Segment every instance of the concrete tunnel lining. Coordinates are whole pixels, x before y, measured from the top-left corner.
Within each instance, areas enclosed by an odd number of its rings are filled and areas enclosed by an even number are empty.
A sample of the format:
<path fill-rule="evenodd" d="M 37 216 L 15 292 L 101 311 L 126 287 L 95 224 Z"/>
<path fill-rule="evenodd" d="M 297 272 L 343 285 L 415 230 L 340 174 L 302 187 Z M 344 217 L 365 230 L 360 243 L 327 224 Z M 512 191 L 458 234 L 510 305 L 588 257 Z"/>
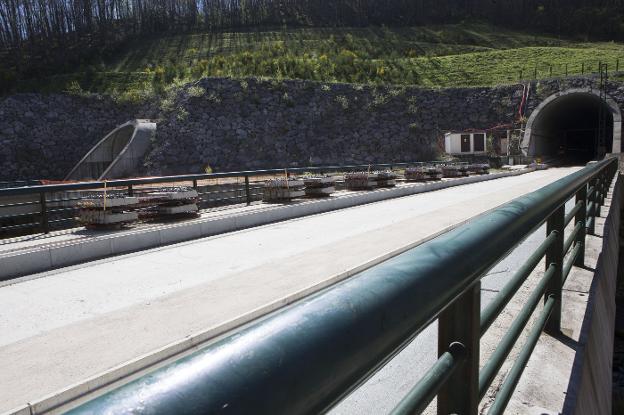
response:
<path fill-rule="evenodd" d="M 148 120 L 135 119 L 117 127 L 96 144 L 73 168 L 65 178 L 65 180 L 100 180 L 127 177 L 132 176 L 140 165 L 142 158 L 150 146 L 152 138 L 156 130 L 156 124 Z"/>
<path fill-rule="evenodd" d="M 561 158 L 561 151 L 565 152 L 563 157 L 572 162 L 580 164 L 602 156 L 601 152 L 596 148 L 595 135 L 598 125 L 599 106 L 603 105 L 606 122 L 605 129 L 606 147 L 603 153 L 621 153 L 621 132 L 622 118 L 620 109 L 616 102 L 608 95 L 604 101 L 600 96 L 599 91 L 589 88 L 578 88 L 565 90 L 550 96 L 546 99 L 532 112 L 527 124 L 521 145 L 523 155 L 546 158 Z"/>

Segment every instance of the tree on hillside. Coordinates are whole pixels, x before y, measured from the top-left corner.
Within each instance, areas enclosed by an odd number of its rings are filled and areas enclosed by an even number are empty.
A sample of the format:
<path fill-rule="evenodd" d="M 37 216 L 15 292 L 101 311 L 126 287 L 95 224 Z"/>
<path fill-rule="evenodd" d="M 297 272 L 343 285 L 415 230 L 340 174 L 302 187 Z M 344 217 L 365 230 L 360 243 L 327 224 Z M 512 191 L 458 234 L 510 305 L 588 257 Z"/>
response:
<path fill-rule="evenodd" d="M 166 32 L 211 31 L 237 28 L 282 25 L 331 26 L 410 25 L 429 23 L 447 23 L 467 19 L 478 19 L 515 28 L 532 29 L 562 34 L 624 38 L 624 0 L 178 0 L 0 0 L 0 57 L 3 62 L 0 68 L 0 81 L 15 78 L 25 78 L 76 68 L 106 54 L 128 38 Z"/>

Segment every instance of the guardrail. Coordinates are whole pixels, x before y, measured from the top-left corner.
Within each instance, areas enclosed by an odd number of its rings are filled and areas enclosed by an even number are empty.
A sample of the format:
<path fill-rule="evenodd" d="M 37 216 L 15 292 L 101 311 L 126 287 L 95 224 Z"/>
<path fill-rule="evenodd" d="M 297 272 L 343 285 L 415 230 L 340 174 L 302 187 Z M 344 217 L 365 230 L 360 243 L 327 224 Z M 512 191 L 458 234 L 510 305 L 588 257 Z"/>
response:
<path fill-rule="evenodd" d="M 413 166 L 437 164 L 468 164 L 464 162 L 456 163 L 434 161 L 422 162 L 327 166 L 269 169 L 248 171 L 166 176 L 143 178 L 27 186 L 0 189 L 0 236 L 19 232 L 23 234 L 36 233 L 48 233 L 54 229 L 70 228 L 76 225 L 74 218 L 77 214 L 76 203 L 85 196 L 84 192 L 94 191 L 105 188 L 109 191 L 130 196 L 149 190 L 146 186 L 172 184 L 189 185 L 198 190 L 200 200 L 199 205 L 200 209 L 231 204 L 251 203 L 262 199 L 262 183 L 258 180 L 270 176 L 297 173 L 340 173 L 365 169 L 397 169 Z M 214 184 L 221 179 L 238 179 L 230 184 Z"/>
<path fill-rule="evenodd" d="M 434 320 L 438 319 L 438 361 L 392 412 L 396 414 L 420 413 L 436 395 L 438 413 L 477 414 L 479 403 L 541 300 L 545 303 L 488 413 L 501 415 L 508 403 L 542 331 L 556 333 L 560 331 L 562 287 L 573 265 L 583 266 L 586 233 L 594 233 L 595 222 L 617 168 L 617 159 L 607 159 L 587 167 L 543 188 L 514 200 L 471 222 L 276 312 L 197 351 L 73 409 L 72 414 L 103 413 L 168 413 L 293 414 L 322 412 L 330 408 L 363 382 Z M 524 239 L 546 222 L 547 237 L 481 313 L 481 278 Z M 545 255 L 545 273 L 483 369 L 479 371 L 480 339 Z M 572 197 L 576 203 L 567 214 L 565 204 Z M 565 228 L 574 221 L 573 229 L 566 237 Z"/>
<path fill-rule="evenodd" d="M 41 185 L 40 181 L 36 180 L 18 180 L 14 181 L 0 181 L 0 189 L 27 186 Z"/>

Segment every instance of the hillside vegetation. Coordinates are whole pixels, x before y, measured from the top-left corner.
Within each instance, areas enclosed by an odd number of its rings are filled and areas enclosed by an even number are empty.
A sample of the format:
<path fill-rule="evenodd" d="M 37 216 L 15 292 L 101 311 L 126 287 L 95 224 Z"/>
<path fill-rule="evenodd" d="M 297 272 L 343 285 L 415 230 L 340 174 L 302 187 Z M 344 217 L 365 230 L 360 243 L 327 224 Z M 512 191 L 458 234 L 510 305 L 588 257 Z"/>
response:
<path fill-rule="evenodd" d="M 103 61 L 77 68 L 75 72 L 17 82 L 17 90 L 56 91 L 60 90 L 102 92 L 133 96 L 159 92 L 171 84 L 190 81 L 208 76 L 223 77 L 266 77 L 282 79 L 306 79 L 327 82 L 378 83 L 417 85 L 429 87 L 480 86 L 517 82 L 522 79 L 529 79 L 597 72 L 599 62 L 607 63 L 611 72 L 621 64 L 624 70 L 624 44 L 611 42 L 589 43 L 510 31 L 483 24 L 473 25 L 461 24 L 399 28 L 378 27 L 358 28 L 311 28 L 176 35 L 129 41 Z"/>

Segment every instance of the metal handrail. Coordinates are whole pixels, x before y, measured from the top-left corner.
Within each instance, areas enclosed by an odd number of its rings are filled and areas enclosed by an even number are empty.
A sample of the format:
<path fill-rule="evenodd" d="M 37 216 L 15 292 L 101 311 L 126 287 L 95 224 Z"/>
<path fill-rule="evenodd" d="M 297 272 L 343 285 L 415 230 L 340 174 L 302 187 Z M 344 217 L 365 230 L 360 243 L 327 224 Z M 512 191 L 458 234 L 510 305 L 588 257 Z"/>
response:
<path fill-rule="evenodd" d="M 28 186 L 37 185 L 41 183 L 37 180 L 18 180 L 14 181 L 0 181 L 0 189 L 5 188 L 11 188 L 19 186 Z"/>
<path fill-rule="evenodd" d="M 490 317 L 480 324 L 480 281 L 486 273 L 528 236 L 546 222 L 549 242 L 540 250 L 539 259 L 531 258 L 531 270 L 545 253 L 547 271 L 507 334 L 508 344 L 515 343 L 516 332 L 524 328 L 539 299 L 544 298 L 545 307 L 504 384 L 500 400 L 495 401 L 492 413 L 503 412 L 542 330 L 555 331 L 560 329 L 562 283 L 569 264 L 583 265 L 585 226 L 577 233 L 573 251 L 564 266 L 563 238 L 566 202 L 572 197 L 585 201 L 589 181 L 596 189 L 594 201 L 599 207 L 617 170 L 617 160 L 608 159 L 589 166 L 538 190 L 516 199 L 466 224 L 358 274 L 279 310 L 186 356 L 75 408 L 70 413 L 124 413 L 138 408 L 145 413 L 214 413 L 224 411 L 235 414 L 316 413 L 329 409 L 361 384 L 401 350 L 437 317 L 440 361 L 434 366 L 435 372 L 421 380 L 397 408 L 424 408 L 437 393 L 439 413 L 477 414 L 480 397 L 498 368 L 483 372 L 479 389 L 479 340 L 483 327 L 491 324 Z M 575 221 L 585 223 L 586 202 L 575 213 Z M 525 270 L 510 282 L 513 292 L 517 291 L 517 280 L 525 278 L 530 271 Z M 491 357 L 491 368 L 499 367 L 504 350 Z M 503 288 L 496 310 L 509 299 Z M 451 350 L 451 343 L 461 343 L 461 352 L 455 345 Z"/>
<path fill-rule="evenodd" d="M 16 187 L 0 189 L 0 196 L 7 196 L 55 192 L 75 190 L 96 189 L 107 187 L 123 187 L 150 184 L 181 182 L 230 178 L 239 178 L 287 173 L 348 171 L 357 169 L 402 167 L 435 164 L 468 164 L 464 162 L 457 162 L 432 161 L 428 162 L 410 162 L 375 164 L 345 165 L 323 166 L 284 168 L 228 172 L 164 176 L 128 179 L 120 179 L 101 181 L 89 181 L 83 182 Z"/>

